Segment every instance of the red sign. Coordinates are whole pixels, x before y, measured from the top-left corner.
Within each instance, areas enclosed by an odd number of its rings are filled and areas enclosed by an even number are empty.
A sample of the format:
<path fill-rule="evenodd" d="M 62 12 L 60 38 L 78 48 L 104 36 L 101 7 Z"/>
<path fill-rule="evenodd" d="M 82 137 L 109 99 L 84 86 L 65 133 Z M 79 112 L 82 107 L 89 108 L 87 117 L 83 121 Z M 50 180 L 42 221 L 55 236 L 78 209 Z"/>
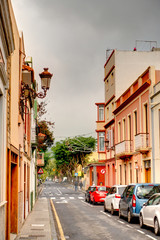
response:
<path fill-rule="evenodd" d="M 101 169 L 101 174 L 105 174 L 106 170 L 105 169 Z"/>
<path fill-rule="evenodd" d="M 41 167 L 38 171 L 38 174 L 43 174 L 44 173 L 42 168 Z"/>

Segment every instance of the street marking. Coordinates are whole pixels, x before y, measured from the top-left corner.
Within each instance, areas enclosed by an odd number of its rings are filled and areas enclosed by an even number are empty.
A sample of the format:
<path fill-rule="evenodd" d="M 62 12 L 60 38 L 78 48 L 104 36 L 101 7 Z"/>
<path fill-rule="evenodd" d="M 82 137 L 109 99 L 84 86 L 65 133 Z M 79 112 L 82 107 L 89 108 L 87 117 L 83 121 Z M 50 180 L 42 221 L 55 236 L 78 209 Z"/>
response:
<path fill-rule="evenodd" d="M 44 224 L 31 224 L 32 227 L 44 227 Z"/>
<path fill-rule="evenodd" d="M 60 199 L 65 199 L 65 197 L 60 197 Z"/>
<path fill-rule="evenodd" d="M 158 240 L 157 239 L 149 235 L 145 235 L 148 237 L 154 240 Z"/>
<path fill-rule="evenodd" d="M 140 232 L 138 233 L 145 234 L 143 231 L 139 230 L 136 231 Z"/>
<path fill-rule="evenodd" d="M 105 212 L 101 211 L 99 212 L 104 213 L 102 214 L 106 215 L 111 218 L 111 216 Z"/>
<path fill-rule="evenodd" d="M 118 221 L 119 223 L 123 224 L 125 223 L 119 220 Z"/>
<path fill-rule="evenodd" d="M 77 197 L 80 199 L 84 199 L 84 197 Z"/>
<path fill-rule="evenodd" d="M 60 203 L 69 203 L 65 200 L 64 200 L 60 202 L 55 202 L 59 204 Z"/>
<path fill-rule="evenodd" d="M 95 207 L 86 202 L 82 200 L 80 201 L 90 207 Z"/>
<path fill-rule="evenodd" d="M 52 208 L 52 209 L 54 213 L 57 224 L 59 231 L 61 240 L 65 240 L 65 238 L 61 223 L 60 222 L 58 215 L 55 208 L 52 200 L 50 200 L 50 201 Z"/>
<path fill-rule="evenodd" d="M 52 200 L 57 199 L 55 197 L 51 197 Z"/>
<path fill-rule="evenodd" d="M 126 227 L 133 228 L 133 227 L 129 225 L 125 225 L 128 226 Z"/>
<path fill-rule="evenodd" d="M 76 199 L 73 197 L 68 197 L 71 199 Z"/>
<path fill-rule="evenodd" d="M 58 190 L 61 196 L 62 194 L 62 193 L 57 187 L 57 192 Z"/>

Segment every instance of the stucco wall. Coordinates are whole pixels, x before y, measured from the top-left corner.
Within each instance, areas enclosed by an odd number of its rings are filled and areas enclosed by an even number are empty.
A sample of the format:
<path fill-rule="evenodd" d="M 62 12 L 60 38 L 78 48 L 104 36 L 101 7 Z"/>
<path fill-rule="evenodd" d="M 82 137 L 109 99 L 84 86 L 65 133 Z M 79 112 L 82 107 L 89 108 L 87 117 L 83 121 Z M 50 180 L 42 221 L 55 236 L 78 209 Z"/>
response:
<path fill-rule="evenodd" d="M 0 240 L 4 240 L 5 238 L 5 205 L 4 205 L 0 207 Z"/>
<path fill-rule="evenodd" d="M 141 52 L 135 51 L 125 51 L 115 50 L 115 58 L 116 74 L 115 79 L 116 77 L 115 95 L 117 100 L 121 95 L 128 88 L 150 65 L 154 65 L 156 69 L 159 69 L 160 57 L 160 51 Z"/>

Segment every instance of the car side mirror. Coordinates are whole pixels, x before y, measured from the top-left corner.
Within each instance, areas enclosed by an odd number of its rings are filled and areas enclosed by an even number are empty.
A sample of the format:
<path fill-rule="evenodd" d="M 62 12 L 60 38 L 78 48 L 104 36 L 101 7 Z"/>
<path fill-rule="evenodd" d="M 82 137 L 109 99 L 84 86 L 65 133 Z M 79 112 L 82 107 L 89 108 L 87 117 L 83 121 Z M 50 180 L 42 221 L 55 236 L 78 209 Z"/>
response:
<path fill-rule="evenodd" d="M 144 205 L 142 206 L 147 206 L 147 202 L 142 204 Z"/>

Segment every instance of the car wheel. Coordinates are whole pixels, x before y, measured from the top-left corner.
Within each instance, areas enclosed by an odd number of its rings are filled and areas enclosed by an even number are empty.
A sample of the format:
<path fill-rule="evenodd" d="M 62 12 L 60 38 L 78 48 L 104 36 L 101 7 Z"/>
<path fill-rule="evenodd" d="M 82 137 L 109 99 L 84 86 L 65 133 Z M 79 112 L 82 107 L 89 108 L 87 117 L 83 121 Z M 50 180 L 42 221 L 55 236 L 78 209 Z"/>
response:
<path fill-rule="evenodd" d="M 111 215 L 114 215 L 114 209 L 112 204 L 111 207 Z"/>
<path fill-rule="evenodd" d="M 139 219 L 140 227 L 143 228 L 144 226 L 143 221 L 143 217 L 141 213 Z"/>
<path fill-rule="evenodd" d="M 107 212 L 107 210 L 105 206 L 105 202 L 104 204 L 104 212 Z"/>
<path fill-rule="evenodd" d="M 96 202 L 94 198 L 93 201 L 93 205 L 96 205 Z"/>
<path fill-rule="evenodd" d="M 157 217 L 154 222 L 154 231 L 156 235 L 159 235 L 160 233 L 159 223 Z"/>
<path fill-rule="evenodd" d="M 119 218 L 121 218 L 122 217 L 120 207 L 119 210 Z"/>
<path fill-rule="evenodd" d="M 130 223 L 132 222 L 132 218 L 130 210 L 128 210 L 127 219 L 129 224 Z"/>

